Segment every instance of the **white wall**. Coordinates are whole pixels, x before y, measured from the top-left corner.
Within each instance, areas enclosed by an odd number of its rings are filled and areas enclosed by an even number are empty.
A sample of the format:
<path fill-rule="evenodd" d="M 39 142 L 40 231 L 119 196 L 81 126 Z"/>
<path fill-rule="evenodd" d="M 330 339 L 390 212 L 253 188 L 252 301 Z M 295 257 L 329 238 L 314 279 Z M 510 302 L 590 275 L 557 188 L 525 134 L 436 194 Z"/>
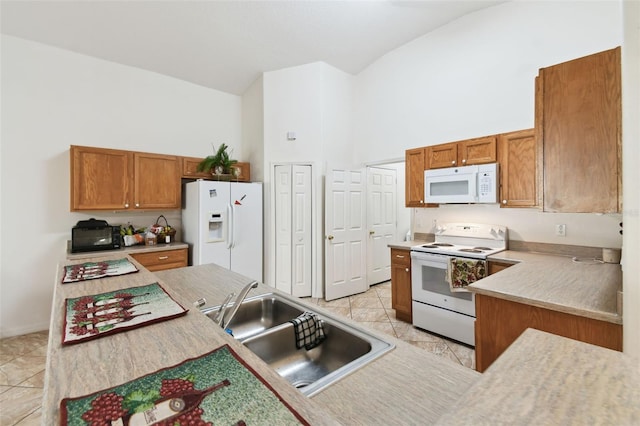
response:
<path fill-rule="evenodd" d="M 640 287 L 640 187 L 638 183 L 640 179 L 640 123 L 640 57 L 640 2 L 626 0 L 624 4 L 624 43 L 622 53 L 623 121 L 623 174 L 624 206 L 623 217 L 624 225 L 623 248 L 623 284 L 624 294 L 623 305 L 624 337 L 623 346 L 625 352 L 640 357 Z"/>
<path fill-rule="evenodd" d="M 271 224 L 271 196 L 270 192 L 271 176 L 267 171 L 276 163 L 287 163 L 312 164 L 314 169 L 312 180 L 313 189 L 314 251 L 315 266 L 313 295 L 318 297 L 322 289 L 323 217 L 323 177 L 327 164 L 351 167 L 353 154 L 352 127 L 352 76 L 323 63 L 319 62 L 265 73 L 263 77 L 264 115 L 264 153 L 265 213 L 265 224 Z M 272 255 L 273 231 L 268 225 L 265 229 L 265 278 L 268 284 L 274 282 L 274 259 Z M 287 140 L 287 132 L 296 132 L 296 141 Z"/>
<path fill-rule="evenodd" d="M 241 158 L 241 97 L 209 89 L 157 74 L 92 58 L 13 37 L 2 35 L 2 58 L 1 201 L 2 209 L 0 243 L 2 248 L 0 294 L 0 336 L 9 336 L 48 328 L 51 302 L 57 262 L 63 258 L 65 241 L 70 238 L 70 229 L 78 220 L 94 217 L 118 218 L 142 225 L 156 218 L 159 213 L 117 215 L 100 213 L 83 214 L 69 213 L 69 145 L 73 144 L 203 157 L 211 152 L 211 145 L 225 142 L 234 149 L 234 154 Z M 166 212 L 170 221 L 178 214 Z"/>
<path fill-rule="evenodd" d="M 365 162 L 404 156 L 404 149 L 443 143 L 468 138 L 534 127 L 534 80 L 539 68 L 622 45 L 622 24 L 621 3 L 609 1 L 579 2 L 525 2 L 517 1 L 502 4 L 470 14 L 388 53 L 356 77 L 355 137 L 358 159 Z M 622 240 L 617 230 L 621 215 L 543 214 L 533 210 L 500 209 L 495 206 L 447 206 L 436 209 L 416 209 L 413 231 L 429 232 L 434 218 L 441 221 L 457 220 L 503 224 L 510 227 L 512 239 L 552 243 L 620 247 Z M 554 224 L 567 224 L 567 238 L 557 238 L 554 232 Z"/>
<path fill-rule="evenodd" d="M 251 180 L 256 181 L 263 181 L 265 172 L 264 167 L 264 116 L 263 79 L 261 75 L 249 88 L 242 96 L 242 143 L 243 151 L 247 154 L 243 157 L 243 161 L 251 162 Z"/>

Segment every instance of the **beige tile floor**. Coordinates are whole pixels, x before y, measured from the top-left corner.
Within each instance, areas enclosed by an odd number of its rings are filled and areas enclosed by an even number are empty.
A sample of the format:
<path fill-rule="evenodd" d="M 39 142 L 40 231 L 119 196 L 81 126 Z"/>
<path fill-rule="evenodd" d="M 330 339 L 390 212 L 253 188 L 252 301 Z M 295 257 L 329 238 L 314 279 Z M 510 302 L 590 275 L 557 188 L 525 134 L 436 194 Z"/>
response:
<path fill-rule="evenodd" d="M 18 425 L 22 426 L 41 425 L 41 403 L 44 385 L 43 381 L 45 365 L 48 331 L 43 331 L 20 336 L 7 338 L 0 340 L 0 426 L 9 426 Z M 474 349 L 413 327 L 412 325 L 396 319 L 395 312 L 391 307 L 391 286 L 389 281 L 372 287 L 364 293 L 328 302 L 321 299 L 311 298 L 305 299 L 333 312 L 350 318 L 357 322 L 390 335 L 433 353 L 470 368 L 475 368 Z"/>

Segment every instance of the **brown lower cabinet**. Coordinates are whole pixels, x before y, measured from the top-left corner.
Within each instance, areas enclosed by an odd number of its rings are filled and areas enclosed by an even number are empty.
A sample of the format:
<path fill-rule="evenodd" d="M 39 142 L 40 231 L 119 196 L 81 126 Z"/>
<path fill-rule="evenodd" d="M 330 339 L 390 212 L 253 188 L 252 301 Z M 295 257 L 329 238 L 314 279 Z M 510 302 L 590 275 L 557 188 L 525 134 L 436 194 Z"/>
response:
<path fill-rule="evenodd" d="M 395 249 L 391 249 L 391 275 L 392 297 L 392 307 L 396 312 L 396 319 L 412 323 L 412 305 L 411 282 L 411 259 L 409 250 Z"/>
<path fill-rule="evenodd" d="M 476 311 L 475 332 L 475 341 L 476 369 L 480 372 L 485 371 L 526 328 L 532 328 L 580 341 L 615 350 L 622 351 L 622 325 L 560 312 L 479 294 L 475 294 Z"/>
<path fill-rule="evenodd" d="M 150 271 L 157 271 L 183 267 L 188 266 L 188 251 L 187 247 L 182 249 L 167 250 L 130 254 L 136 261 L 137 261 Z"/>

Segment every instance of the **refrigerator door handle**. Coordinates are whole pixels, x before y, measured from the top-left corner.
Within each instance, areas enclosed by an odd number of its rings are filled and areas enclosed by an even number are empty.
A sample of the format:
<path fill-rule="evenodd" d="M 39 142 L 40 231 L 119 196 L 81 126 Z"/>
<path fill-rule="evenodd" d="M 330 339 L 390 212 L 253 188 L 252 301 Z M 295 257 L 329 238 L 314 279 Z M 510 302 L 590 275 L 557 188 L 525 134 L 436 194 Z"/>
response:
<path fill-rule="evenodd" d="M 234 204 L 231 204 L 232 220 L 230 226 L 232 227 L 232 231 L 231 248 L 235 248 L 235 239 L 236 231 L 235 226 L 236 222 L 235 219 L 236 209 Z"/>
<path fill-rule="evenodd" d="M 227 249 L 231 249 L 233 245 L 233 212 L 231 204 L 227 204 Z"/>

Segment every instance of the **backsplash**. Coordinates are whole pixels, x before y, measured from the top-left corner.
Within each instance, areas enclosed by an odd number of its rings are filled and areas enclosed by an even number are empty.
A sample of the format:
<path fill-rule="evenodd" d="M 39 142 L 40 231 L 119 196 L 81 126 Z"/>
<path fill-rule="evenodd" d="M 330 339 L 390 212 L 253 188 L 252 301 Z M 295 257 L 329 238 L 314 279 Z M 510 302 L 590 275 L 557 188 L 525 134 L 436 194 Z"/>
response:
<path fill-rule="evenodd" d="M 73 214 L 74 220 L 78 221 L 90 218 L 94 218 L 107 221 L 111 226 L 122 225 L 127 225 L 130 223 L 135 229 L 142 228 L 148 228 L 156 222 L 160 215 L 164 216 L 170 226 L 176 230 L 175 242 L 182 241 L 182 233 L 181 210 L 172 210 L 170 211 L 162 211 L 152 212 L 148 211 L 142 212 L 126 212 L 118 213 L 110 211 L 106 212 L 77 213 Z M 160 219 L 160 224 L 164 226 L 164 220 Z M 69 239 L 70 237 L 70 228 L 69 230 Z"/>
<path fill-rule="evenodd" d="M 497 205 L 487 205 L 473 204 L 469 205 L 442 205 L 437 208 L 419 208 L 413 209 L 412 234 L 426 234 L 433 233 L 437 224 L 451 222 L 464 222 L 503 225 L 509 228 L 509 241 L 520 241 L 544 243 L 556 245 L 618 248 L 622 247 L 622 237 L 619 232 L 619 224 L 622 218 L 621 214 L 559 213 L 546 213 L 536 209 L 501 208 Z M 556 236 L 555 227 L 561 224 L 565 225 L 566 237 Z"/>

